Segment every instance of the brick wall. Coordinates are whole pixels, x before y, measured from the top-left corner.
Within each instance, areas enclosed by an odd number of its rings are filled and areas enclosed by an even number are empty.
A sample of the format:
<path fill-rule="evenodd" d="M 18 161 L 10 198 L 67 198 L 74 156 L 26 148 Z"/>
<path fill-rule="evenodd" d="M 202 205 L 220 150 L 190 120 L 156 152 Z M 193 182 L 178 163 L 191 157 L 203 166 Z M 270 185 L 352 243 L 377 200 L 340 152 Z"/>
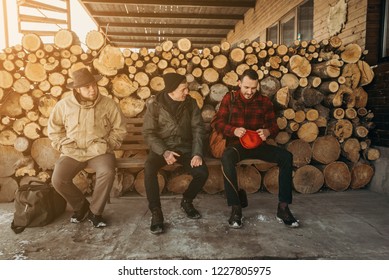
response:
<path fill-rule="evenodd" d="M 368 100 L 367 109 L 371 110 L 374 114 L 373 123 L 374 121 L 375 126 L 374 130 L 370 132 L 370 136 L 369 137 L 374 145 L 381 146 L 389 147 L 389 62 L 384 64 L 380 64 L 375 70 L 375 77 L 373 82 L 365 88 L 368 93 Z"/>
<path fill-rule="evenodd" d="M 274 24 L 275 22 L 288 13 L 294 8 L 301 4 L 305 0 L 292 0 L 288 1 L 282 0 L 275 0 L 271 1 L 267 0 L 257 0 L 256 4 L 255 9 L 251 9 L 247 12 L 246 12 L 244 20 L 239 22 L 235 27 L 235 29 L 228 34 L 227 41 L 233 44 L 242 40 L 246 39 L 253 40 L 260 36 L 260 41 L 266 41 L 266 28 Z"/>
<path fill-rule="evenodd" d="M 245 14 L 245 18 L 236 25 L 234 30 L 230 31 L 227 37 L 227 41 L 233 44 L 245 39 L 254 40 L 259 36 L 261 41 L 266 41 L 266 28 L 272 25 L 295 8 L 304 2 L 304 0 L 292 0 L 288 1 L 282 0 L 258 0 L 256 4 L 255 9 L 251 9 Z M 366 18 L 367 4 L 368 0 L 348 0 L 348 12 L 346 25 L 339 35 L 345 45 L 352 42 L 359 44 L 364 50 L 366 35 Z M 314 0 L 314 39 L 319 40 L 330 38 L 327 28 L 327 19 L 330 7 L 336 4 L 339 0 Z"/>

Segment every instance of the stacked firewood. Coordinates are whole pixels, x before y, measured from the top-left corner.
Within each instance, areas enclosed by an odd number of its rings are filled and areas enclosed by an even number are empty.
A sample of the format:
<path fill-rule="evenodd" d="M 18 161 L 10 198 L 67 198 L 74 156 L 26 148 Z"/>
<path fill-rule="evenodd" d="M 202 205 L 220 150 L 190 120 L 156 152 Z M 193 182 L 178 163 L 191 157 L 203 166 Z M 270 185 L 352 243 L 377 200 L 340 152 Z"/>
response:
<path fill-rule="evenodd" d="M 226 42 L 203 49 L 192 48 L 190 40 L 182 37 L 175 46 L 169 39 L 156 46 L 152 52 L 143 47 L 137 51 L 113 47 L 107 43 L 102 33 L 95 31 L 88 32 L 85 40 L 86 50 L 81 47 L 80 40 L 71 30 L 61 30 L 54 36 L 54 44 L 43 44 L 39 36 L 32 34 L 24 35 L 21 45 L 4 49 L 0 56 L 0 160 L 2 167 L 0 171 L 0 185 L 7 184 L 7 188 L 1 188 L 0 200 L 6 200 L 12 196 L 17 186 L 34 177 L 48 179 L 59 154 L 53 150 L 47 137 L 47 121 L 55 102 L 71 93 L 65 86 L 71 79 L 71 72 L 85 66 L 104 77 L 98 82 L 100 93 L 111 97 L 118 103 L 125 116 L 130 118 L 143 115 L 148 98 L 164 90 L 162 74 L 169 72 L 176 72 L 187 76 L 191 96 L 202 110 L 203 119 L 208 124 L 217 110 L 219 103 L 227 92 L 236 88 L 239 76 L 248 68 L 256 70 L 259 76 L 261 93 L 271 98 L 276 108 L 280 133 L 268 143 L 284 147 L 293 153 L 295 172 L 293 181 L 296 191 L 304 193 L 317 192 L 324 185 L 337 191 L 349 188 L 361 188 L 369 182 L 374 173 L 371 162 L 379 157 L 379 150 L 371 147 L 368 134 L 373 127 L 373 114 L 366 109 L 367 94 L 362 87 L 371 82 L 374 76 L 370 66 L 362 59 L 366 53 L 356 44 L 343 45 L 339 37 L 335 36 L 327 40 L 296 41 L 290 46 L 270 42 L 243 41 L 233 46 Z M 239 167 L 241 186 L 254 193 L 262 186 L 272 193 L 278 193 L 278 166 L 268 165 Z M 84 171 L 75 181 L 85 191 L 91 188 L 91 175 Z M 214 187 L 220 190 L 220 183 Z"/>

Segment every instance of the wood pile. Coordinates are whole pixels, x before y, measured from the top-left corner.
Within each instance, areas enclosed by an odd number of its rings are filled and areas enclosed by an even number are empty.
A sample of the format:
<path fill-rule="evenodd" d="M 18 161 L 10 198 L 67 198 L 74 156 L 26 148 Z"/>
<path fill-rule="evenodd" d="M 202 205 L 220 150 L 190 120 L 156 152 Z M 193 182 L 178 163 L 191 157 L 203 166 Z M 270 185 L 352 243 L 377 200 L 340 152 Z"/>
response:
<path fill-rule="evenodd" d="M 236 88 L 239 75 L 249 68 L 256 70 L 259 76 L 261 93 L 272 99 L 277 112 L 277 122 L 281 132 L 268 143 L 284 147 L 293 153 L 295 171 L 293 180 L 296 191 L 304 193 L 318 192 L 323 186 L 339 191 L 364 187 L 371 179 L 374 173 L 371 162 L 380 157 L 379 150 L 371 147 L 368 133 L 374 127 L 373 114 L 365 108 L 368 96 L 363 87 L 372 81 L 374 74 L 370 67 L 363 59 L 366 53 L 356 44 L 343 45 L 338 36 L 322 41 L 296 41 L 290 46 L 270 42 L 244 41 L 232 46 L 227 42 L 207 48 L 200 49 L 192 48 L 190 40 L 182 37 L 175 46 L 169 39 L 156 46 L 152 52 L 143 47 L 137 51 L 126 49 L 121 50 L 106 43 L 104 36 L 99 31 L 90 31 L 86 37 L 86 51 L 81 46 L 80 41 L 73 31 L 61 30 L 55 35 L 54 44 L 43 44 L 39 36 L 32 34 L 24 35 L 21 44 L 4 50 L 0 54 L 0 160 L 2 167 L 0 174 L 0 186 L 8 185 L 0 188 L 0 201 L 8 201 L 17 186 L 33 178 L 49 179 L 55 162 L 59 155 L 51 146 L 47 136 L 47 123 L 51 110 L 57 101 L 71 93 L 65 86 L 71 80 L 71 72 L 81 67 L 88 67 L 94 72 L 105 76 L 97 83 L 101 93 L 111 97 L 117 102 L 126 117 L 142 116 L 149 97 L 162 91 L 165 87 L 161 75 L 170 71 L 186 75 L 190 89 L 190 96 L 196 100 L 205 122 L 209 124 L 223 97 L 228 91 Z M 278 167 L 273 165 L 263 166 L 250 166 L 240 172 L 253 177 L 240 181 L 250 193 L 258 191 L 262 186 L 272 193 L 278 193 Z M 219 170 L 212 168 L 210 177 L 220 184 L 207 184 L 206 191 L 212 193 L 222 190 Z M 75 180 L 83 191 L 89 191 L 93 176 L 86 172 Z M 136 179 L 128 180 L 125 190 L 132 189 Z M 129 156 L 118 151 L 117 156 Z M 179 178 L 171 177 L 176 181 L 186 181 Z M 124 180 L 116 180 L 122 184 Z"/>

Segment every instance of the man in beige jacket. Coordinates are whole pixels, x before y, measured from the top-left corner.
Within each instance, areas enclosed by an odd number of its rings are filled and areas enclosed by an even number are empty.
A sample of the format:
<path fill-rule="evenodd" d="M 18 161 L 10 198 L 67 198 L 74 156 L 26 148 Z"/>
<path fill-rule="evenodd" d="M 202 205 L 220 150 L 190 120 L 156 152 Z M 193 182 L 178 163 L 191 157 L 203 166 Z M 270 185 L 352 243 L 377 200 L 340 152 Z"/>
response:
<path fill-rule="evenodd" d="M 91 73 L 86 67 L 73 72 L 73 81 L 66 86 L 73 89 L 73 94 L 59 101 L 53 109 L 50 116 L 48 126 L 48 136 L 52 141 L 52 146 L 62 154 L 56 163 L 52 177 L 52 183 L 54 187 L 65 199 L 74 210 L 74 213 L 70 220 L 73 223 L 79 223 L 87 218 L 96 227 L 103 227 L 107 225 L 102 215 L 111 190 L 115 175 L 115 158 L 113 150 L 119 148 L 126 132 L 122 114 L 116 103 L 110 98 L 99 94 L 97 83 L 102 77 Z M 96 171 L 96 181 L 90 203 L 83 194 L 72 182 L 73 178 L 83 169 L 88 166 Z"/>

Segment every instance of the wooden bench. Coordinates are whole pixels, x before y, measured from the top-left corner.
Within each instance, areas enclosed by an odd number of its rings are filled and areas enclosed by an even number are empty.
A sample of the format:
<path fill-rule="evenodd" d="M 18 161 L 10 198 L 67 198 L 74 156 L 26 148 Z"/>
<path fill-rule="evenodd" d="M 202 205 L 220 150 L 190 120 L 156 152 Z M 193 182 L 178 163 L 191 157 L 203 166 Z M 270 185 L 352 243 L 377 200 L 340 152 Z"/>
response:
<path fill-rule="evenodd" d="M 142 132 L 143 118 L 126 118 L 126 124 L 127 134 L 122 144 L 120 150 L 124 151 L 124 155 L 129 152 L 134 154 L 138 152 L 146 154 L 148 151 L 148 146 L 145 142 Z M 116 159 L 117 168 L 143 168 L 146 160 L 146 156 L 142 156 L 136 157 L 124 157 Z M 220 159 L 215 158 L 211 157 L 205 157 L 205 161 L 208 166 L 217 166 L 221 165 Z M 240 165 L 246 165 L 268 163 L 264 161 L 257 159 L 247 159 L 239 162 Z"/>
<path fill-rule="evenodd" d="M 120 151 L 120 155 L 116 160 L 116 167 L 119 169 L 125 169 L 136 170 L 138 171 L 143 169 L 147 158 L 148 146 L 145 142 L 142 133 L 143 118 L 126 118 L 126 125 L 127 133 L 119 151 Z M 277 164 L 267 162 L 262 160 L 254 159 L 249 159 L 247 160 L 243 160 L 238 163 L 239 166 L 248 166 L 255 165 L 256 167 L 260 166 L 259 171 L 262 166 L 264 170 L 269 169 Z M 211 171 L 212 168 L 221 166 L 221 160 L 211 157 L 205 157 L 205 162 Z M 172 168 L 180 166 L 179 164 L 174 164 Z M 250 178 L 244 178 L 244 180 L 249 181 Z M 251 191 L 246 189 L 249 193 Z M 239 175 L 239 169 L 238 171 L 238 177 Z M 142 193 L 144 191 L 139 191 Z M 211 172 L 210 175 L 211 178 Z"/>

